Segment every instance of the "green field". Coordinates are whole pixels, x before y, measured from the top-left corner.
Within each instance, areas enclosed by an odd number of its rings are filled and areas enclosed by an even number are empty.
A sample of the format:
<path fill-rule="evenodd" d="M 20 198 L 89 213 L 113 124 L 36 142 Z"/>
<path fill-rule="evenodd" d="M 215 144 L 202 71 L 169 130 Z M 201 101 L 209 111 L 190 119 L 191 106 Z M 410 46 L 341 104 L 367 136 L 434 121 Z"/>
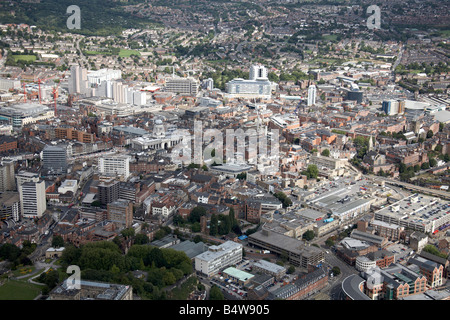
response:
<path fill-rule="evenodd" d="M 36 60 L 36 56 L 34 55 L 12 55 L 12 56 L 16 62 L 20 60 L 28 62 L 34 62 Z"/>
<path fill-rule="evenodd" d="M 22 281 L 18 280 L 10 280 L 3 284 L 0 288 L 0 300 L 32 300 L 37 297 L 40 293 L 42 286 L 37 285 Z"/>
<path fill-rule="evenodd" d="M 135 55 L 140 56 L 140 55 L 139 51 L 135 50 L 120 49 L 119 56 L 120 57 L 130 57 L 131 55 Z"/>

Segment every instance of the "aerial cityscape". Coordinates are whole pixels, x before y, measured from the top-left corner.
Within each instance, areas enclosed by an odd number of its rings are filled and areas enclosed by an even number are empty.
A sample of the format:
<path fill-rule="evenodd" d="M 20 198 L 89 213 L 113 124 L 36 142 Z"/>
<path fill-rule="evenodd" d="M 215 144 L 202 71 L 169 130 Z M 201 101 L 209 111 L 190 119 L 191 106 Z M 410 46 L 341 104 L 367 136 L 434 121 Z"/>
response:
<path fill-rule="evenodd" d="M 175 314 L 212 317 L 217 315 L 272 314 L 271 302 L 282 300 L 323 301 L 418 300 L 450 300 L 450 2 L 435 0 L 380 1 L 358 0 L 133 0 L 125 1 L 9 0 L 0 2 L 0 300 L 183 300 Z M 224 302 L 224 308 L 195 307 L 198 301 Z"/>

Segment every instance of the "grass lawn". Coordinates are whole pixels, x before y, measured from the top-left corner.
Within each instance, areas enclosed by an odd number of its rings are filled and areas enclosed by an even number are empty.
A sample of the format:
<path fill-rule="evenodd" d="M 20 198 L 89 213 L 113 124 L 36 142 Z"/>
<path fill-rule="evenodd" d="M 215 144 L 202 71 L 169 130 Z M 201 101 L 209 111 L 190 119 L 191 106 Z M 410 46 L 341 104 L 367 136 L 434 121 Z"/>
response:
<path fill-rule="evenodd" d="M 33 300 L 37 296 L 38 296 L 41 290 L 42 286 L 41 286 L 18 280 L 8 280 L 4 285 L 0 286 L 0 300 Z"/>
<path fill-rule="evenodd" d="M 120 57 L 130 57 L 131 55 L 135 55 L 140 56 L 140 52 L 136 50 L 129 50 L 125 49 L 120 49 L 119 56 Z"/>
<path fill-rule="evenodd" d="M 321 37 L 325 40 L 332 41 L 336 41 L 338 37 L 338 35 L 334 34 L 330 34 L 328 35 L 323 36 Z"/>
<path fill-rule="evenodd" d="M 35 269 L 35 267 L 33 266 L 26 266 L 24 267 L 23 267 L 13 271 L 14 276 L 17 277 L 23 276 L 27 274 L 32 273 Z"/>
<path fill-rule="evenodd" d="M 12 56 L 16 62 L 20 60 L 22 60 L 28 62 L 34 62 L 36 60 L 36 56 L 34 55 L 12 55 Z"/>

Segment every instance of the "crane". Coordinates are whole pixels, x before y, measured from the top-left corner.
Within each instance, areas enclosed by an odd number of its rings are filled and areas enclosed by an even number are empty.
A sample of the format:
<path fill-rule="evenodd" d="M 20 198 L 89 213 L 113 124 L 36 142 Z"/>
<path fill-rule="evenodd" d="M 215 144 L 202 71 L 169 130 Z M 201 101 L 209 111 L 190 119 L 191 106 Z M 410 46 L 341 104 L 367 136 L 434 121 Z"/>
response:
<path fill-rule="evenodd" d="M 63 75 L 59 78 L 59 82 L 55 83 L 55 85 L 52 91 L 52 95 L 54 100 L 54 115 L 56 118 L 57 114 L 57 105 L 58 91 L 59 85 L 61 81 L 65 76 L 66 72 L 70 69 L 68 69 L 64 71 Z"/>
<path fill-rule="evenodd" d="M 61 77 L 58 77 L 57 75 L 49 77 L 44 79 L 38 78 L 37 84 L 38 82 L 38 88 L 39 104 L 42 104 L 42 99 L 41 84 L 42 84 L 49 80 L 57 78 L 61 81 L 65 76 L 65 73 L 70 69 L 66 69 Z M 58 96 L 58 91 L 59 83 L 57 84 L 55 84 L 55 86 L 52 91 L 52 95 L 54 100 L 54 114 L 56 118 L 57 111 L 56 100 Z"/>

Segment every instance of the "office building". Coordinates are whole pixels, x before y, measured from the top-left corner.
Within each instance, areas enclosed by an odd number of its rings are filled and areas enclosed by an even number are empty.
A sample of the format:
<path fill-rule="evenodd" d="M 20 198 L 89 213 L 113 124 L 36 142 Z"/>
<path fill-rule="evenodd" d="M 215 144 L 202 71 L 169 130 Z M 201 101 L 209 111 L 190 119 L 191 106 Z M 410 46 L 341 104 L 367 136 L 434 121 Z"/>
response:
<path fill-rule="evenodd" d="M 0 90 L 3 90 L 7 91 L 11 89 L 12 89 L 16 90 L 21 88 L 21 85 L 20 80 L 19 80 L 0 78 Z"/>
<path fill-rule="evenodd" d="M 21 212 L 23 217 L 30 218 L 40 218 L 46 210 L 46 194 L 45 181 L 41 180 L 37 182 L 25 182 L 18 187 L 20 196 Z"/>
<path fill-rule="evenodd" d="M 382 111 L 387 115 L 391 115 L 404 114 L 405 112 L 405 108 L 406 102 L 401 100 L 386 100 L 382 102 Z"/>
<path fill-rule="evenodd" d="M 125 200 L 120 199 L 118 200 L 107 204 L 107 208 L 108 220 L 115 222 L 122 225 L 126 228 L 132 227 L 133 215 L 133 205 L 131 201 Z"/>
<path fill-rule="evenodd" d="M 0 166 L 0 192 L 11 191 L 16 190 L 15 171 L 15 164 L 13 160 L 2 160 Z"/>
<path fill-rule="evenodd" d="M 354 101 L 355 101 L 360 104 L 363 100 L 363 91 L 359 90 L 349 90 L 347 93 L 347 100 Z"/>
<path fill-rule="evenodd" d="M 204 274 L 208 276 L 211 276 L 219 272 L 219 270 L 238 263 L 242 260 L 243 252 L 243 248 L 241 244 L 231 241 L 227 241 L 222 244 L 210 246 L 207 251 L 195 257 L 195 270 Z"/>
<path fill-rule="evenodd" d="M 307 104 L 307 106 L 311 106 L 316 104 L 317 94 L 317 87 L 314 85 L 310 85 L 308 89 Z"/>
<path fill-rule="evenodd" d="M 197 80 L 191 77 L 185 78 L 178 77 L 174 77 L 167 80 L 165 90 L 168 92 L 176 93 L 184 95 L 195 96 L 197 95 L 198 91 L 199 84 Z"/>
<path fill-rule="evenodd" d="M 26 182 L 38 182 L 40 179 L 39 174 L 37 173 L 25 171 L 20 171 L 16 174 L 15 178 L 16 178 L 17 187 Z"/>
<path fill-rule="evenodd" d="M 68 166 L 67 163 L 67 153 L 66 148 L 58 146 L 47 145 L 43 150 L 43 170 L 50 174 L 54 174 L 58 175 L 67 173 Z"/>
<path fill-rule="evenodd" d="M 116 175 L 123 176 L 125 180 L 129 177 L 130 173 L 129 169 L 129 165 L 130 157 L 126 156 L 110 156 L 104 157 L 99 158 L 98 163 L 98 168 L 100 173 L 105 175 L 109 175 L 116 176 Z"/>
<path fill-rule="evenodd" d="M 271 97 L 272 87 L 272 83 L 268 80 L 245 80 L 241 78 L 237 78 L 230 81 L 226 84 L 226 91 L 229 96 L 233 98 L 263 98 L 268 99 Z"/>
<path fill-rule="evenodd" d="M 115 179 L 110 179 L 110 180 L 102 182 L 97 186 L 98 198 L 101 204 L 105 205 L 112 202 L 117 201 L 119 198 L 119 181 L 113 180 Z"/>
<path fill-rule="evenodd" d="M 214 89 L 214 80 L 211 78 L 209 78 L 202 81 L 202 88 L 206 90 L 209 90 L 210 91 Z"/>

